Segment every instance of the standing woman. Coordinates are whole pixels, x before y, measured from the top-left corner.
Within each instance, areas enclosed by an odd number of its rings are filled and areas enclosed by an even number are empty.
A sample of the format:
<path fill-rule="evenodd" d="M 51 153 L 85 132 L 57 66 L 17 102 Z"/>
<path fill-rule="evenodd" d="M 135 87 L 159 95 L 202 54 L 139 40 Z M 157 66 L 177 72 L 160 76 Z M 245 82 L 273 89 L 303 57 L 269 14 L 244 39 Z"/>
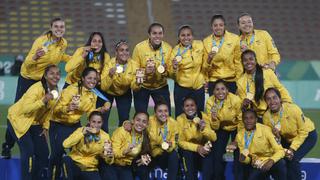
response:
<path fill-rule="evenodd" d="M 124 121 L 129 119 L 129 115 L 131 107 L 132 99 L 132 95 L 131 86 L 135 86 L 136 78 L 135 79 L 136 68 L 135 64 L 130 57 L 128 43 L 122 40 L 117 43 L 115 47 L 116 53 L 116 57 L 113 58 L 107 63 L 102 72 L 101 85 L 101 89 L 106 92 L 106 96 L 110 101 L 111 105 L 114 99 L 115 99 L 117 107 L 119 123 L 117 124 L 121 125 Z M 104 123 L 102 129 L 108 133 L 108 119 L 110 114 L 110 110 L 104 114 Z"/>
<path fill-rule="evenodd" d="M 132 128 L 128 131 L 122 126 L 118 128 L 113 132 L 112 138 L 112 144 L 114 155 L 114 162 L 111 167 L 107 168 L 106 171 L 110 171 L 109 175 L 102 178 L 106 179 L 123 180 L 121 179 L 131 180 L 136 179 L 133 177 L 138 176 L 142 180 L 148 179 L 149 175 L 149 168 L 148 166 L 151 160 L 150 153 L 151 155 L 151 150 L 149 137 L 147 133 L 148 122 L 149 114 L 142 112 L 136 112 L 133 118 L 132 124 Z"/>
<path fill-rule="evenodd" d="M 237 20 L 238 26 L 240 33 L 240 46 L 241 52 L 246 51 L 244 50 L 250 49 L 254 51 L 256 53 L 258 62 L 259 65 L 266 69 L 270 69 L 275 70 L 276 66 L 280 63 L 280 55 L 276 46 L 272 38 L 268 32 L 267 31 L 254 29 L 253 21 L 251 15 L 247 13 L 244 13 L 239 16 Z"/>
<path fill-rule="evenodd" d="M 199 164 L 201 168 L 202 174 L 202 179 L 208 180 L 213 178 L 213 152 L 211 151 L 212 143 L 217 140 L 216 133 L 211 129 L 208 118 L 205 114 L 198 111 L 195 99 L 187 96 L 183 102 L 183 109 L 184 113 L 177 117 L 177 119 L 179 130 L 179 140 L 178 144 L 182 154 L 183 160 L 184 166 L 185 164 L 186 179 L 189 180 L 197 179 L 197 170 L 200 169 L 194 165 Z"/>
<path fill-rule="evenodd" d="M 153 167 L 159 166 L 163 169 L 168 169 L 167 180 L 174 180 L 177 178 L 179 165 L 178 160 L 178 152 L 176 151 L 177 147 L 176 136 L 177 138 L 179 130 L 177 122 L 169 116 L 169 109 L 165 101 L 159 101 L 155 103 L 154 111 L 154 115 L 149 118 L 148 134 L 149 134 L 153 160 Z"/>
<path fill-rule="evenodd" d="M 264 97 L 266 102 L 268 106 L 268 110 L 266 112 L 263 117 L 263 123 L 268 126 L 272 128 L 272 131 L 284 148 L 288 149 L 285 150 L 287 170 L 287 179 L 300 180 L 302 175 L 299 162 L 315 145 L 317 141 L 317 133 L 313 122 L 309 118 L 305 117 L 303 113 L 300 108 L 296 105 L 290 103 L 282 102 L 280 92 L 275 88 L 268 88 L 265 93 Z"/>
<path fill-rule="evenodd" d="M 227 87 L 227 83 L 223 80 L 219 79 L 214 83 L 213 90 L 213 96 L 210 96 L 206 104 L 206 112 L 211 115 L 210 122 L 211 128 L 215 130 L 217 135 L 217 140 L 213 144 L 214 149 L 213 154 L 214 158 L 214 179 L 225 179 L 224 173 L 226 164 L 223 159 L 223 155 L 226 151 L 226 147 L 230 136 L 232 141 L 234 141 L 238 130 L 243 127 L 241 119 L 241 106 L 242 102 L 239 97 L 229 92 Z M 238 152 L 234 152 L 234 163 L 238 162 Z M 235 177 L 237 173 L 237 169 L 234 165 Z"/>
<path fill-rule="evenodd" d="M 65 139 L 74 131 L 81 126 L 80 119 L 83 114 L 88 114 L 96 109 L 96 103 L 97 97 L 92 90 L 96 86 L 97 82 L 97 71 L 91 67 L 87 67 L 83 72 L 81 76 L 81 80 L 76 84 L 71 85 L 62 91 L 61 96 L 55 107 L 53 112 L 53 116 L 50 122 L 50 130 L 49 128 L 50 142 L 51 150 L 49 168 L 49 174 L 51 179 L 59 178 L 61 166 L 61 162 L 62 156 L 65 152 L 62 144 Z M 107 107 L 103 107 L 98 110 L 102 112 L 107 111 Z"/>
<path fill-rule="evenodd" d="M 275 87 L 280 91 L 283 102 L 293 102 L 286 88 L 281 84 L 273 71 L 269 69 L 264 69 L 257 63 L 258 61 L 255 52 L 251 50 L 245 50 L 241 56 L 242 64 L 244 68 L 244 72 L 237 82 L 237 93 L 243 101 L 242 108 L 253 108 L 257 113 L 260 121 L 263 114 L 267 109 L 267 105 L 264 100 L 263 96 L 266 89 L 271 87 Z"/>
<path fill-rule="evenodd" d="M 104 38 L 101 32 L 92 32 L 87 42 L 84 47 L 82 47 L 78 48 L 70 59 L 67 63 L 65 67 L 65 71 L 68 73 L 66 79 L 65 85 L 64 88 L 71 84 L 77 83 L 81 78 L 81 74 L 83 70 L 87 67 L 92 67 L 98 71 L 99 76 L 98 78 L 98 82 L 100 79 L 100 75 L 106 63 L 110 62 L 110 57 L 107 51 L 105 43 Z"/>
<path fill-rule="evenodd" d="M 167 82 L 167 78 L 168 74 L 167 67 L 170 56 L 171 50 L 171 46 L 167 43 L 163 41 L 164 33 L 164 27 L 159 23 L 153 23 L 149 26 L 148 31 L 149 36 L 148 39 L 141 42 L 136 45 L 133 51 L 132 59 L 137 63 L 137 68 L 142 68 L 145 75 L 144 81 L 140 85 L 140 89 L 133 92 L 134 98 L 134 102 L 135 110 L 141 112 L 146 112 L 148 108 L 148 104 L 150 96 L 151 96 L 155 103 L 161 97 L 165 99 L 167 103 L 168 107 L 171 107 L 170 103 L 170 99 L 169 88 Z M 169 114 L 171 114 L 171 108 L 169 108 Z"/>
<path fill-rule="evenodd" d="M 47 66 L 52 65 L 50 64 L 58 65 L 61 60 L 68 62 L 69 56 L 65 54 L 65 50 L 67 47 L 67 41 L 62 37 L 65 33 L 65 23 L 63 19 L 59 18 L 55 18 L 51 20 L 50 26 L 50 30 L 36 39 L 32 46 L 21 67 L 20 75 L 18 79 L 17 91 L 16 92 L 15 102 L 17 102 L 28 89 L 32 85 L 41 80 L 41 78 Z M 7 130 L 6 135 L 6 142 L 2 146 L 2 154 L 6 159 L 11 157 L 10 149 L 14 146 L 14 140 L 12 139 Z"/>
<path fill-rule="evenodd" d="M 228 88 L 232 93 L 236 93 L 237 86 L 236 85 L 236 80 L 240 77 L 242 70 L 240 58 L 240 52 L 239 37 L 236 35 L 227 31 L 225 28 L 226 23 L 225 19 L 223 15 L 214 15 L 211 19 L 212 34 L 206 37 L 203 42 L 205 48 L 204 55 L 204 60 L 208 69 L 207 72 L 209 84 L 208 90 L 210 96 L 212 96 L 214 83 L 219 79 L 223 79 L 226 83 Z"/>
<path fill-rule="evenodd" d="M 240 153 L 239 160 L 242 164 L 240 168 L 245 172 L 243 179 L 254 180 L 261 179 L 265 179 L 271 175 L 276 180 L 285 180 L 288 178 L 286 177 L 287 171 L 285 166 L 285 162 L 283 159 L 284 155 L 284 151 L 281 145 L 276 142 L 275 137 L 272 133 L 270 128 L 257 122 L 258 117 L 255 111 L 251 109 L 244 111 L 242 115 L 244 126 L 244 128 L 238 131 L 236 138 L 237 145 L 239 148 Z"/>
<path fill-rule="evenodd" d="M 175 82 L 174 91 L 175 113 L 175 117 L 177 117 L 183 112 L 182 108 L 183 106 L 182 99 L 186 96 L 192 94 L 196 99 L 197 104 L 200 111 L 204 111 L 205 95 L 204 85 L 205 83 L 205 79 L 203 65 L 204 67 L 203 54 L 204 48 L 202 42 L 197 40 L 193 40 L 193 32 L 191 26 L 185 25 L 180 27 L 178 31 L 178 44 L 174 48 L 171 53 L 171 60 L 169 64 L 170 73 Z"/>
<path fill-rule="evenodd" d="M 41 179 L 45 178 L 45 170 L 48 166 L 48 161 L 49 151 L 47 141 L 48 135 L 49 121 L 52 114 L 52 110 L 58 96 L 58 89 L 57 85 L 60 79 L 60 69 L 55 65 L 49 65 L 45 70 L 42 78 L 40 82 L 38 82 L 31 86 L 18 102 L 11 106 L 8 111 L 8 130 L 10 134 L 19 145 L 21 164 L 21 178 L 25 180 L 37 179 Z"/>
<path fill-rule="evenodd" d="M 63 157 L 64 165 L 66 168 L 64 172 L 64 178 L 72 180 L 75 179 L 89 180 L 91 179 L 100 180 L 101 178 L 98 171 L 98 167 L 99 159 L 102 158 L 105 162 L 109 164 L 113 162 L 113 153 L 110 139 L 108 134 L 101 129 L 103 122 L 102 116 L 101 112 L 97 111 L 92 111 L 89 116 L 88 125 L 84 127 L 80 127 L 69 136 L 63 143 L 64 148 L 72 148 L 72 149 L 69 155 Z"/>

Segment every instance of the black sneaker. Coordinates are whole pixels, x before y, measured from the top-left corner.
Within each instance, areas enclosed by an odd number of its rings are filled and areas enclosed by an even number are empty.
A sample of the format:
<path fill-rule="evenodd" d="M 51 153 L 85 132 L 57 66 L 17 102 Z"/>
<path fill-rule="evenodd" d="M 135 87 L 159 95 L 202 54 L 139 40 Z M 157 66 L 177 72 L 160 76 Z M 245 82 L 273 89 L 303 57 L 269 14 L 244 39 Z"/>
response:
<path fill-rule="evenodd" d="M 2 158 L 6 159 L 10 159 L 11 157 L 11 148 L 5 143 L 3 143 L 2 146 L 2 153 L 1 151 Z"/>

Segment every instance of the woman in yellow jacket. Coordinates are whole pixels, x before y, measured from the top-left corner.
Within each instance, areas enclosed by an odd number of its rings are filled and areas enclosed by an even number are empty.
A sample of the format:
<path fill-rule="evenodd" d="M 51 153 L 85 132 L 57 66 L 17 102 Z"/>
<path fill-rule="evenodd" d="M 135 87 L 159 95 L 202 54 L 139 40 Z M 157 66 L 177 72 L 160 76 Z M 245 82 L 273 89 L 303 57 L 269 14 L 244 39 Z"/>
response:
<path fill-rule="evenodd" d="M 293 102 L 286 88 L 282 85 L 273 71 L 269 69 L 264 69 L 257 63 L 258 61 L 255 52 L 251 50 L 245 50 L 241 56 L 242 63 L 244 68 L 244 72 L 241 77 L 237 81 L 237 93 L 243 101 L 242 106 L 244 109 L 250 107 L 254 109 L 257 113 L 259 117 L 259 122 L 263 114 L 267 109 L 267 105 L 264 100 L 263 97 L 265 90 L 270 87 L 274 87 L 278 89 L 281 93 L 282 100 L 285 102 Z"/>
<path fill-rule="evenodd" d="M 22 65 L 20 75 L 18 79 L 16 94 L 14 102 L 17 102 L 28 89 L 32 85 L 41 80 L 41 78 L 47 66 L 52 65 L 50 64 L 58 65 L 61 60 L 66 61 L 69 59 L 69 55 L 65 55 L 65 50 L 67 47 L 67 41 L 62 37 L 65 33 L 65 23 L 63 19 L 59 18 L 55 18 L 51 20 L 50 30 L 36 39 L 31 48 Z M 6 159 L 11 157 L 10 149 L 14 146 L 14 141 L 11 137 L 7 131 L 6 133 L 6 142 L 2 146 L 2 154 Z"/>
<path fill-rule="evenodd" d="M 272 38 L 268 32 L 263 30 L 258 30 L 254 29 L 253 21 L 251 15 L 247 13 L 243 13 L 238 17 L 237 21 L 239 30 L 240 30 L 240 48 L 241 52 L 246 51 L 244 50 L 250 49 L 252 50 L 256 53 L 258 61 L 258 64 L 264 68 L 269 69 L 275 70 L 276 66 L 280 63 L 280 55 L 276 46 Z"/>
<path fill-rule="evenodd" d="M 275 88 L 268 88 L 265 93 L 264 97 L 267 104 L 268 108 L 263 117 L 263 123 L 271 128 L 278 141 L 280 142 L 285 149 L 287 170 L 287 179 L 292 179 L 296 180 L 301 179 L 301 172 L 300 165 L 299 161 L 314 147 L 317 141 L 317 133 L 313 122 L 309 118 L 305 117 L 302 111 L 297 105 L 284 102 L 282 103 L 281 99 L 281 95 L 279 91 Z"/>
<path fill-rule="evenodd" d="M 72 149 L 68 156 L 63 157 L 64 174 L 64 178 L 69 180 L 78 179 L 88 180 L 92 179 L 99 180 L 101 179 L 100 175 L 98 171 L 98 166 L 100 158 L 104 160 L 106 163 L 111 164 L 114 158 L 110 139 L 109 135 L 101 129 L 103 122 L 102 116 L 101 112 L 97 111 L 92 111 L 88 117 L 89 121 L 87 126 L 79 128 L 71 134 L 68 138 L 64 140 L 63 144 L 64 148 L 72 148 Z"/>
<path fill-rule="evenodd" d="M 87 67 L 83 72 L 81 76 L 81 80 L 76 84 L 71 85 L 62 91 L 61 96 L 54 109 L 52 118 L 50 122 L 50 127 L 49 131 L 51 151 L 49 165 L 49 177 L 53 179 L 59 178 L 61 167 L 61 160 L 62 156 L 65 152 L 62 144 L 65 139 L 73 132 L 80 127 L 80 119 L 83 114 L 88 114 L 96 109 L 96 104 L 97 96 L 94 91 L 97 83 L 97 71 L 91 67 Z M 99 111 L 103 112 L 107 111 L 109 107 L 104 106 L 104 107 L 99 108 Z"/>
<path fill-rule="evenodd" d="M 213 161 L 212 142 L 216 141 L 217 137 L 215 132 L 211 128 L 209 122 L 210 121 L 205 113 L 198 111 L 195 99 L 190 96 L 186 96 L 183 102 L 183 109 L 184 113 L 177 117 L 178 126 L 179 128 L 179 138 L 178 143 L 180 151 L 182 155 L 186 179 L 189 180 L 197 179 L 197 169 L 196 164 L 200 164 L 201 169 L 202 173 L 202 179 L 212 179 L 213 175 Z"/>
<path fill-rule="evenodd" d="M 230 136 L 232 141 L 234 141 L 238 130 L 243 128 L 241 117 L 242 113 L 241 110 L 241 106 L 242 102 L 240 98 L 230 92 L 227 87 L 227 83 L 223 80 L 219 79 L 215 83 L 213 87 L 213 96 L 210 96 L 206 104 L 206 111 L 210 118 L 210 123 L 211 128 L 215 130 L 217 135 L 217 140 L 213 144 L 214 149 L 213 153 L 214 159 L 213 157 L 214 173 L 214 180 L 225 179 L 224 173 L 226 164 L 223 159 L 223 155 L 226 151 L 226 147 Z M 234 173 L 236 177 L 237 172 L 238 154 L 237 150 L 234 154 Z"/>
<path fill-rule="evenodd" d="M 270 128 L 257 122 L 257 115 L 255 111 L 251 109 L 244 111 L 242 115 L 243 122 L 245 127 L 238 132 L 236 138 L 236 143 L 232 144 L 236 144 L 239 148 L 240 154 L 239 160 L 242 164 L 241 168 L 244 172 L 244 177 L 237 177 L 235 178 L 242 179 L 254 180 L 259 179 L 265 179 L 271 174 L 275 180 L 286 180 L 287 171 L 285 166 L 284 155 L 284 151 L 281 145 L 277 143 L 275 137 L 272 133 Z"/>
<path fill-rule="evenodd" d="M 82 71 L 87 67 L 91 67 L 95 68 L 98 72 L 99 73 L 98 82 L 100 79 L 100 75 L 105 65 L 110 61 L 110 57 L 107 51 L 103 35 L 101 32 L 92 32 L 89 38 L 84 47 L 82 47 L 78 48 L 67 63 L 66 62 L 65 71 L 68 73 L 66 77 L 66 80 L 64 88 L 66 88 L 68 85 L 76 83 L 80 80 Z"/>
<path fill-rule="evenodd" d="M 21 168 L 21 178 L 26 180 L 30 179 L 41 179 L 46 174 L 45 170 L 48 166 L 48 161 L 49 151 L 47 141 L 48 135 L 49 121 L 51 117 L 53 107 L 58 96 L 57 85 L 60 79 L 60 69 L 55 65 L 49 65 L 45 70 L 44 74 L 40 82 L 38 82 L 31 86 L 19 101 L 10 107 L 8 111 L 8 130 L 11 136 L 17 141 L 20 150 Z"/>
<path fill-rule="evenodd" d="M 112 105 L 113 100 L 115 99 L 117 107 L 119 123 L 117 124 L 121 125 L 124 121 L 129 119 L 129 115 L 131 107 L 132 99 L 132 93 L 131 88 L 137 87 L 135 73 L 136 75 L 136 68 L 135 64 L 130 57 L 128 43 L 122 40 L 117 43 L 115 47 L 116 53 L 116 57 L 113 58 L 107 63 L 102 72 L 101 85 L 101 89 L 106 92 L 106 96 L 109 100 Z M 104 114 L 104 122 L 102 129 L 108 133 L 108 120 L 110 112 L 109 110 L 108 112 Z"/>
<path fill-rule="evenodd" d="M 175 82 L 174 91 L 175 113 L 175 117 L 177 117 L 183 112 L 182 107 L 183 107 L 182 100 L 184 97 L 191 94 L 195 97 L 200 111 L 204 110 L 205 97 L 205 93 L 204 86 L 205 82 L 203 54 L 204 50 L 203 43 L 197 40 L 193 40 L 193 32 L 191 26 L 185 25 L 180 27 L 178 31 L 178 43 L 172 51 L 171 56 L 169 63 L 169 67 L 171 76 Z"/>
<path fill-rule="evenodd" d="M 170 102 L 170 97 L 169 90 L 167 82 L 168 70 L 168 63 L 170 56 L 171 50 L 171 46 L 167 43 L 163 41 L 164 33 L 164 27 L 159 23 L 152 23 L 148 29 L 148 39 L 141 42 L 136 45 L 133 51 L 132 59 L 137 63 L 137 67 L 144 75 L 143 81 L 140 84 L 140 88 L 133 91 L 134 99 L 134 105 L 136 111 L 147 111 L 150 95 L 154 101 L 162 97 L 166 100 L 168 106 L 171 107 Z M 169 107 L 169 112 L 171 110 Z"/>
<path fill-rule="evenodd" d="M 149 137 L 147 133 L 148 122 L 149 120 L 149 114 L 142 112 L 136 112 L 133 118 L 132 127 L 129 131 L 123 127 L 119 127 L 114 131 L 111 139 L 114 155 L 114 163 L 105 171 L 109 171 L 109 176 L 102 177 L 105 179 L 109 179 L 120 180 L 124 179 L 133 180 L 136 175 L 142 180 L 148 179 L 149 175 L 149 168 L 148 166 L 151 161 L 151 150 Z"/>
<path fill-rule="evenodd" d="M 206 61 L 208 81 L 209 81 L 208 88 L 210 97 L 213 93 L 213 87 L 215 82 L 219 79 L 223 79 L 227 84 L 228 88 L 230 92 L 235 93 L 237 88 L 236 85 L 236 80 L 240 77 L 242 70 L 241 62 L 240 57 L 240 52 L 239 37 L 236 35 L 227 31 L 225 28 L 226 23 L 225 19 L 223 15 L 214 15 L 211 19 L 211 24 L 212 34 L 206 37 L 203 41 L 205 51 L 204 52 L 204 61 Z"/>
<path fill-rule="evenodd" d="M 154 111 L 154 115 L 149 118 L 148 134 L 149 134 L 152 153 L 151 154 L 153 158 L 152 163 L 153 167 L 160 167 L 163 169 L 168 169 L 167 180 L 174 180 L 177 178 L 179 165 L 178 159 L 177 144 L 176 140 L 179 131 L 177 122 L 169 116 L 169 111 L 168 107 L 164 101 L 159 101 L 155 103 Z"/>

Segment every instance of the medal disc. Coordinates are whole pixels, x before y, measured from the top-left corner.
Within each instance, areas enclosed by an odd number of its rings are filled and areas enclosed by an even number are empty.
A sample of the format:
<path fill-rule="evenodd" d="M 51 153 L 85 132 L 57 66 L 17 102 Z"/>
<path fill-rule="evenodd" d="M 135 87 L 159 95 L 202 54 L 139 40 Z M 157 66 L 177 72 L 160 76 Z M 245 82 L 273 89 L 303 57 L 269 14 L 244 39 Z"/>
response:
<path fill-rule="evenodd" d="M 56 90 L 52 90 L 50 93 L 52 94 L 54 99 L 57 99 L 59 95 L 58 91 Z"/>
<path fill-rule="evenodd" d="M 180 56 L 176 56 L 175 58 L 177 62 L 181 62 L 182 61 L 182 57 Z"/>
<path fill-rule="evenodd" d="M 49 52 L 48 51 L 48 48 L 45 46 L 42 47 L 42 48 L 45 53 Z"/>
<path fill-rule="evenodd" d="M 105 107 L 108 109 L 110 109 L 111 105 L 111 103 L 109 102 L 105 102 L 104 104 L 104 108 Z"/>
<path fill-rule="evenodd" d="M 137 155 L 139 153 L 139 149 L 136 147 L 134 147 L 131 151 L 133 155 Z"/>
<path fill-rule="evenodd" d="M 196 125 L 197 124 L 200 122 L 200 118 L 199 117 L 195 117 L 194 119 L 193 117 L 193 121 Z"/>
<path fill-rule="evenodd" d="M 123 71 L 123 67 L 119 65 L 119 66 L 116 67 L 116 73 L 122 73 Z"/>
<path fill-rule="evenodd" d="M 162 74 L 163 72 L 164 74 L 165 69 L 163 65 L 159 65 L 157 68 L 157 71 Z"/>
<path fill-rule="evenodd" d="M 243 155 L 248 156 L 249 154 L 249 150 L 248 149 L 244 149 L 242 153 Z"/>
<path fill-rule="evenodd" d="M 247 92 L 246 97 L 247 99 L 252 100 L 254 99 L 254 94 L 250 92 Z"/>
<path fill-rule="evenodd" d="M 217 46 L 213 46 L 212 48 L 212 52 L 213 52 L 217 53 L 219 50 L 219 49 Z"/>
<path fill-rule="evenodd" d="M 276 123 L 275 128 L 280 131 L 281 129 L 281 124 L 277 124 Z"/>
<path fill-rule="evenodd" d="M 166 142 L 162 142 L 161 146 L 163 150 L 168 150 L 169 148 L 169 144 Z"/>

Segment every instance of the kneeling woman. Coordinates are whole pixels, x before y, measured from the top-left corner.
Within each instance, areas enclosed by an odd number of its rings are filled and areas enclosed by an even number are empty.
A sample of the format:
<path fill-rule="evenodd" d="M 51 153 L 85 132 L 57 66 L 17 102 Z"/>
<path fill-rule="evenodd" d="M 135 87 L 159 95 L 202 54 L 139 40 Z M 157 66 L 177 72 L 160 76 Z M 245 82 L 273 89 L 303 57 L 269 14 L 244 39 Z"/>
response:
<path fill-rule="evenodd" d="M 285 152 L 286 156 L 287 174 L 287 179 L 297 180 L 301 178 L 300 161 L 315 145 L 317 141 L 317 133 L 313 122 L 309 118 L 305 117 L 303 113 L 299 107 L 295 104 L 282 102 L 280 92 L 275 88 L 270 88 L 266 90 L 264 98 L 268 106 L 268 110 L 263 117 L 263 123 L 268 126 L 272 128 L 272 131 L 284 148 L 286 148 Z"/>
<path fill-rule="evenodd" d="M 178 136 L 178 128 L 177 123 L 174 119 L 169 116 L 169 110 L 166 102 L 162 101 L 158 101 L 154 107 L 155 115 L 150 117 L 149 120 L 148 133 L 150 137 L 150 142 L 152 151 L 153 163 L 151 163 L 155 166 L 159 166 L 163 169 L 168 168 L 168 173 L 167 178 L 168 180 L 172 179 L 173 180 L 177 178 L 179 164 L 178 166 L 178 156 L 177 149 L 176 136 Z"/>
<path fill-rule="evenodd" d="M 93 179 L 97 180 L 101 179 L 98 170 L 98 164 L 100 156 L 105 162 L 109 164 L 113 162 L 113 153 L 110 138 L 108 134 L 101 129 L 103 122 L 102 114 L 98 111 L 93 111 L 89 116 L 89 121 L 88 126 L 79 128 L 70 135 L 63 143 L 64 148 L 73 148 L 69 155 L 63 158 L 64 172 L 64 179 L 79 179 L 88 180 Z"/>
<path fill-rule="evenodd" d="M 23 180 L 32 179 L 42 179 L 42 172 L 48 165 L 48 159 L 49 151 L 47 141 L 49 122 L 51 115 L 51 111 L 55 103 L 58 96 L 57 85 L 60 79 L 60 73 L 59 68 L 55 65 L 51 65 L 46 68 L 40 83 L 38 82 L 31 86 L 18 102 L 11 106 L 8 111 L 8 129 L 11 136 L 15 138 L 19 146 L 21 161 L 21 177 Z"/>
<path fill-rule="evenodd" d="M 243 112 L 242 117 L 244 125 L 244 129 L 241 129 L 237 134 L 236 139 L 240 152 L 239 161 L 243 163 L 241 167 L 243 170 L 249 172 L 244 179 L 254 180 L 259 179 L 265 179 L 271 174 L 275 180 L 286 180 L 286 171 L 285 162 L 282 158 L 284 157 L 284 151 L 281 145 L 276 142 L 275 137 L 272 133 L 270 128 L 257 122 L 258 117 L 255 111 L 250 109 Z M 252 166 L 243 164 L 251 164 Z"/>
<path fill-rule="evenodd" d="M 151 152 L 150 143 L 149 137 L 146 129 L 148 125 L 148 121 L 149 115 L 143 112 L 136 112 L 133 118 L 132 127 L 129 133 L 124 127 L 120 127 L 116 129 L 113 133 L 112 138 L 112 143 L 114 155 L 115 159 L 113 165 L 105 170 L 110 172 L 106 174 L 110 175 L 102 178 L 107 179 L 121 180 L 124 179 L 129 180 L 133 180 L 135 176 L 138 176 L 141 180 L 148 179 L 149 172 L 148 170 L 148 166 L 151 161 L 151 157 L 150 156 Z"/>
<path fill-rule="evenodd" d="M 197 179 L 197 171 L 195 165 L 199 160 L 202 167 L 202 179 L 212 179 L 213 173 L 213 154 L 211 150 L 212 144 L 211 142 L 216 141 L 216 134 L 211 128 L 208 121 L 206 114 L 202 113 L 197 110 L 197 105 L 195 100 L 191 97 L 186 97 L 183 101 L 183 109 L 184 113 L 177 117 L 177 119 L 179 130 L 179 141 L 178 143 L 182 154 L 185 167 L 186 175 L 186 179 Z"/>

